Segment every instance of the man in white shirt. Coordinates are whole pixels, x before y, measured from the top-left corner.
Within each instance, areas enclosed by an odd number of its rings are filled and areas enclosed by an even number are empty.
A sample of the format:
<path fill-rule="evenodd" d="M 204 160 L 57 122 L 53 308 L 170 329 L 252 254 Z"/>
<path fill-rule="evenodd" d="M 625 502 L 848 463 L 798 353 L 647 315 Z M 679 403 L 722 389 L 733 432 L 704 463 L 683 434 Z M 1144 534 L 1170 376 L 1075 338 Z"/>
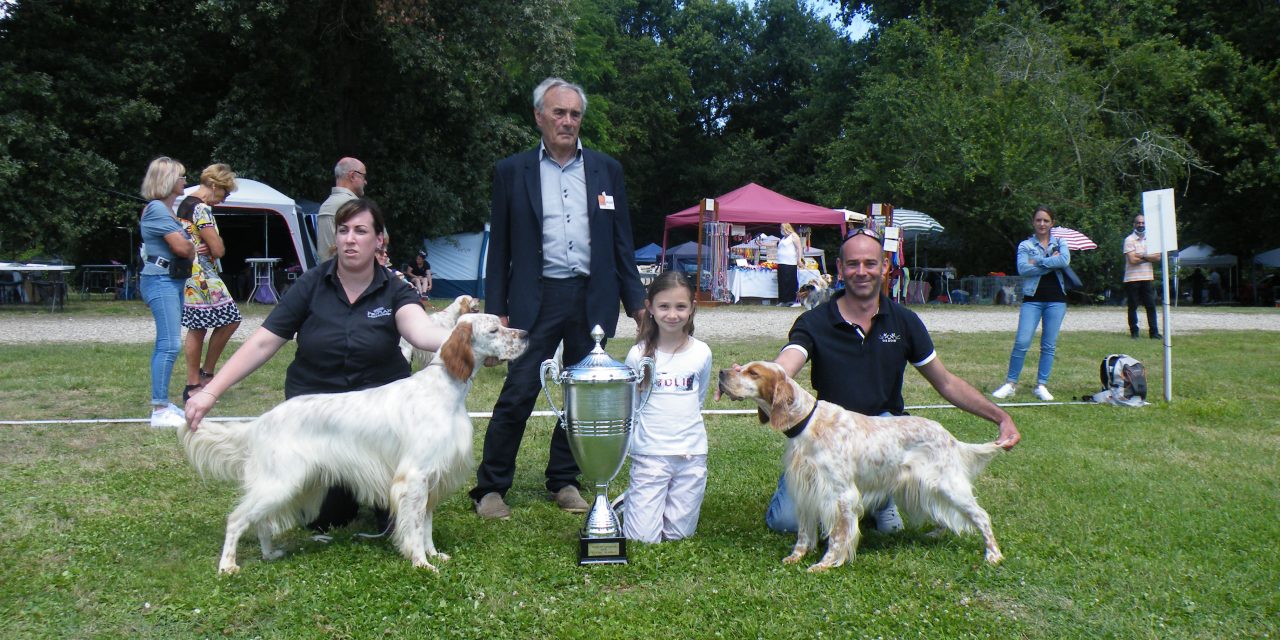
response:
<path fill-rule="evenodd" d="M 1157 324 L 1152 286 L 1154 271 L 1152 263 L 1160 261 L 1160 253 L 1147 253 L 1145 242 L 1145 218 L 1143 214 L 1137 214 L 1133 221 L 1133 233 L 1125 238 L 1123 249 L 1126 258 L 1124 281 L 1127 305 L 1128 321 L 1131 337 L 1136 339 L 1140 336 L 1136 309 L 1140 302 L 1145 308 L 1147 317 L 1150 338 L 1155 339 L 1161 338 Z"/>

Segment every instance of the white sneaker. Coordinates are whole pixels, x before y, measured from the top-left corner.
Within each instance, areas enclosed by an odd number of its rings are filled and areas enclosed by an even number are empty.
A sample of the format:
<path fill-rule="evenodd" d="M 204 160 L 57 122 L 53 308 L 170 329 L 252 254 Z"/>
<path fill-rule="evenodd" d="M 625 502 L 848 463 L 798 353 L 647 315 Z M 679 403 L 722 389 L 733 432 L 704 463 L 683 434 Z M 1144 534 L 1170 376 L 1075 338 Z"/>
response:
<path fill-rule="evenodd" d="M 1005 383 L 990 395 L 998 399 L 1006 399 L 1014 395 L 1016 391 L 1016 385 L 1009 383 Z"/>
<path fill-rule="evenodd" d="M 1045 385 L 1038 385 L 1033 392 L 1036 397 L 1042 401 L 1053 401 L 1054 397 L 1047 389 Z"/>
<path fill-rule="evenodd" d="M 150 424 L 151 428 L 170 428 L 175 429 L 185 425 L 186 421 L 185 415 L 183 411 L 171 403 L 166 406 L 153 408 L 150 420 Z"/>

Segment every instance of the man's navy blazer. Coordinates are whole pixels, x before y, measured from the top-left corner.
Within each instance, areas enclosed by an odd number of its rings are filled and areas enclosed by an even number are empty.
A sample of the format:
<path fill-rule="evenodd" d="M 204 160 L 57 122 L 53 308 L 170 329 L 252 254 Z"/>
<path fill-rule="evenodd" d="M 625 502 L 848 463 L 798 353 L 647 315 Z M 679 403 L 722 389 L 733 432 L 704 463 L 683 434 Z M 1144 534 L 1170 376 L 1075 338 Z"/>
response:
<path fill-rule="evenodd" d="M 510 327 L 529 330 L 537 318 L 540 304 L 557 302 L 540 300 L 543 257 L 541 180 L 539 166 L 539 148 L 506 157 L 497 163 L 492 189 L 491 222 L 485 286 L 485 309 L 487 313 L 508 317 Z M 586 309 L 588 326 L 600 325 L 609 337 L 614 335 L 618 317 L 618 304 L 620 299 L 628 315 L 643 307 L 645 292 L 634 263 L 634 249 L 622 165 L 608 155 L 582 148 L 591 243 L 590 272 L 586 292 Z M 600 195 L 612 196 L 614 210 L 600 209 Z"/>

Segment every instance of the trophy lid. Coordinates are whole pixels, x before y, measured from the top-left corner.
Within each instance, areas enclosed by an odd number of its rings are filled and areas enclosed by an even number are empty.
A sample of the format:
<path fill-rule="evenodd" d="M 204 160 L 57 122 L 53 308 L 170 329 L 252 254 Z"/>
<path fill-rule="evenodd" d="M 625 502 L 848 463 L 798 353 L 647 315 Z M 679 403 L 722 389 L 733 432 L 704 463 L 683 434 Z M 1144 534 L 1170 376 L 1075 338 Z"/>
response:
<path fill-rule="evenodd" d="M 567 368 L 563 374 L 563 379 L 571 383 L 580 382 L 633 382 L 639 378 L 639 374 L 624 363 L 616 361 L 605 352 L 601 344 L 605 336 L 603 329 L 597 324 L 591 332 L 591 336 L 595 342 L 595 346 L 589 354 L 576 364 Z"/>

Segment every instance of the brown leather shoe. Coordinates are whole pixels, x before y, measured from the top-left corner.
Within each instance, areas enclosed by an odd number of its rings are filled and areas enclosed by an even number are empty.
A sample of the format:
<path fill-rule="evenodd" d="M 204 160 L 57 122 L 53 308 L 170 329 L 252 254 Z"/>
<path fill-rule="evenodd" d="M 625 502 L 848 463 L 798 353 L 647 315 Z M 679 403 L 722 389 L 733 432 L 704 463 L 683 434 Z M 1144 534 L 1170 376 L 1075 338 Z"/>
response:
<path fill-rule="evenodd" d="M 483 519 L 499 519 L 506 520 L 511 517 L 511 512 L 509 508 L 505 503 L 502 496 L 496 492 L 491 492 L 484 495 L 480 501 L 476 504 L 476 514 Z"/>
<path fill-rule="evenodd" d="M 584 513 L 588 511 L 589 507 L 588 503 L 583 499 L 577 487 L 571 485 L 567 485 L 549 497 L 554 500 L 559 508 L 570 513 Z"/>

